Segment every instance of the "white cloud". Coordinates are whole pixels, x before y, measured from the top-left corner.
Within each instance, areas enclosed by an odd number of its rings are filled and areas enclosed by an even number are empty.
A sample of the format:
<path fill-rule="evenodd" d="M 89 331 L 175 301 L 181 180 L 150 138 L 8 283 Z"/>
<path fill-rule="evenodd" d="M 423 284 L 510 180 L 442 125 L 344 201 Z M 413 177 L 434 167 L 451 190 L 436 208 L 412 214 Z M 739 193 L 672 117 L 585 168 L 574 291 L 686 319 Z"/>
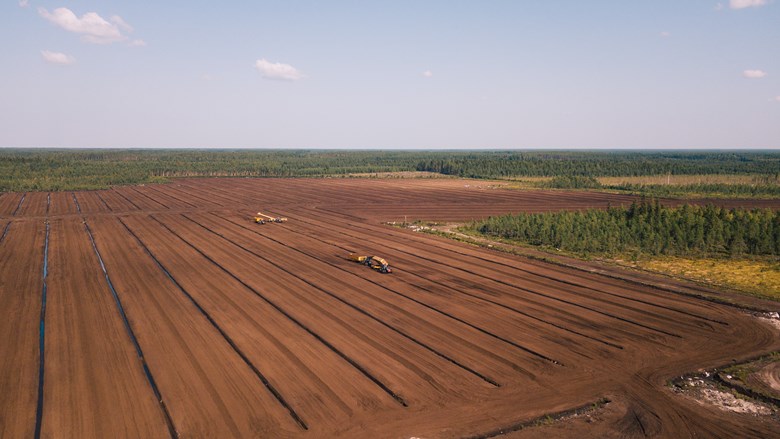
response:
<path fill-rule="evenodd" d="M 764 78 L 767 74 L 765 71 L 761 70 L 743 70 L 743 75 L 745 78 L 756 79 Z"/>
<path fill-rule="evenodd" d="M 29 3 L 29 0 L 19 0 L 18 4 L 20 5 L 18 6 L 25 8 L 23 7 L 28 7 Z"/>
<path fill-rule="evenodd" d="M 89 12 L 83 15 L 79 18 L 69 9 L 63 7 L 55 9 L 52 13 L 41 7 L 37 9 L 41 16 L 56 25 L 68 31 L 83 35 L 81 39 L 87 42 L 99 44 L 108 44 L 126 40 L 127 36 L 123 35 L 120 27 L 128 33 L 133 29 L 118 16 L 111 16 L 111 22 L 104 19 L 95 12 Z"/>
<path fill-rule="evenodd" d="M 430 78 L 434 75 L 433 74 L 430 70 L 425 70 L 427 71 L 422 72 L 422 76 L 427 77 L 425 78 Z"/>
<path fill-rule="evenodd" d="M 75 63 L 75 58 L 66 54 L 57 52 L 53 52 L 46 50 L 42 50 L 41 53 L 42 56 L 45 61 L 52 64 L 65 65 L 69 65 Z"/>
<path fill-rule="evenodd" d="M 114 15 L 110 17 L 110 21 L 115 24 L 122 30 L 129 33 L 133 31 L 133 28 L 123 20 L 120 16 L 116 15 Z"/>
<path fill-rule="evenodd" d="M 305 76 L 301 72 L 294 67 L 288 64 L 278 63 L 272 63 L 263 58 L 256 61 L 255 67 L 260 73 L 263 78 L 269 79 L 293 81 L 301 79 Z"/>
<path fill-rule="evenodd" d="M 671 36 L 671 33 L 667 31 L 663 31 L 658 35 L 661 37 L 666 38 Z"/>
<path fill-rule="evenodd" d="M 732 9 L 741 9 L 751 7 L 758 7 L 766 5 L 768 3 L 767 0 L 729 0 L 729 7 Z"/>
<path fill-rule="evenodd" d="M 138 39 L 136 39 L 128 43 L 128 46 L 133 47 L 143 47 L 147 45 L 147 44 L 144 40 Z"/>

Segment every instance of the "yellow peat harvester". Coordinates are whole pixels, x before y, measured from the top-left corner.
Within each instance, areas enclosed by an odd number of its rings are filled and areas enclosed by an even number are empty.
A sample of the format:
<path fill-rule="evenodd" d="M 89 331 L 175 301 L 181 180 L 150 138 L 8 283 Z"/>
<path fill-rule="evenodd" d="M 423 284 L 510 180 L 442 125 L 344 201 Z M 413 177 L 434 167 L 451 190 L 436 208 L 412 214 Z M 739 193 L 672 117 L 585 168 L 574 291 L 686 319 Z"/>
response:
<path fill-rule="evenodd" d="M 392 273 L 392 270 L 389 266 L 386 260 L 380 257 L 376 256 L 365 256 L 353 254 L 349 254 L 349 260 L 360 263 L 378 271 L 381 273 Z"/>
<path fill-rule="evenodd" d="M 258 224 L 264 224 L 267 222 L 271 222 L 282 223 L 287 222 L 288 219 L 285 217 L 274 217 L 258 212 L 254 218 L 254 222 Z"/>

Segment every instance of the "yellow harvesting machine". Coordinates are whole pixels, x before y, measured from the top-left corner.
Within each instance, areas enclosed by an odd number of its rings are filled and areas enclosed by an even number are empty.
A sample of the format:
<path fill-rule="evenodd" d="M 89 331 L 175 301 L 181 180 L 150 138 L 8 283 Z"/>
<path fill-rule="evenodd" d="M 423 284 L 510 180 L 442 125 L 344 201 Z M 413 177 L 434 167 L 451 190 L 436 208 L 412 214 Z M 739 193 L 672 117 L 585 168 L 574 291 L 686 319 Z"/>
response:
<path fill-rule="evenodd" d="M 288 219 L 285 217 L 274 217 L 258 212 L 254 218 L 254 222 L 260 224 L 264 224 L 267 222 L 271 222 L 282 223 L 287 222 Z"/>
<path fill-rule="evenodd" d="M 382 273 L 392 273 L 392 270 L 389 266 L 386 260 L 380 257 L 376 256 L 368 256 L 358 255 L 353 253 L 349 255 L 348 259 L 362 264 L 370 267 Z"/>

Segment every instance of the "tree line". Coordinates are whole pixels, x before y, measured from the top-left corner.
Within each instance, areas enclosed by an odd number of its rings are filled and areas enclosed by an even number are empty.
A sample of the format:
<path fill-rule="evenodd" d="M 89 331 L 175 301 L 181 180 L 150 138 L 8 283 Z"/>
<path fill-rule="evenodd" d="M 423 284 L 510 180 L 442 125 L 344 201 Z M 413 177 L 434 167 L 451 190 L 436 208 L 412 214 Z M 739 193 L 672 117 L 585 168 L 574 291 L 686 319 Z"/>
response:
<path fill-rule="evenodd" d="M 470 224 L 467 228 L 486 235 L 519 241 L 530 244 L 551 247 L 581 254 L 619 255 L 644 253 L 654 255 L 701 256 L 780 255 L 780 212 L 767 209 L 726 209 L 712 205 L 702 206 L 684 205 L 678 208 L 664 207 L 656 201 L 643 200 L 626 208 L 611 207 L 605 210 L 592 209 L 584 211 L 529 214 L 512 214 L 492 217 Z"/>
<path fill-rule="evenodd" d="M 639 194 L 654 197 L 683 197 L 692 195 L 701 196 L 734 197 L 764 198 L 775 197 L 780 197 L 780 187 L 778 175 L 761 175 L 754 177 L 756 184 L 717 183 L 671 184 L 667 185 L 659 184 L 639 184 L 635 183 L 603 184 L 595 177 L 575 175 L 555 176 L 548 180 L 536 183 L 536 187 L 551 189 L 601 189 Z"/>
<path fill-rule="evenodd" d="M 708 174 L 776 174 L 780 169 L 780 155 L 776 152 L 679 152 L 605 151 L 527 151 L 454 153 L 442 157 L 434 157 L 418 162 L 417 171 L 426 171 L 471 178 L 494 178 L 520 176 L 541 176 L 545 177 L 570 176 L 603 177 L 612 176 L 637 176 L 670 174 L 681 175 Z"/>
<path fill-rule="evenodd" d="M 647 152 L 584 151 L 384 151 L 354 150 L 237 150 L 191 149 L 187 150 L 25 149 L 0 149 L 0 191 L 64 190 L 97 189 L 117 185 L 161 182 L 173 177 L 305 177 L 344 176 L 348 174 L 408 171 L 426 171 L 470 178 L 491 178 L 523 176 L 550 176 L 573 180 L 556 182 L 560 186 L 585 184 L 593 186 L 592 177 L 672 174 L 737 174 L 770 175 L 780 171 L 780 152 Z"/>

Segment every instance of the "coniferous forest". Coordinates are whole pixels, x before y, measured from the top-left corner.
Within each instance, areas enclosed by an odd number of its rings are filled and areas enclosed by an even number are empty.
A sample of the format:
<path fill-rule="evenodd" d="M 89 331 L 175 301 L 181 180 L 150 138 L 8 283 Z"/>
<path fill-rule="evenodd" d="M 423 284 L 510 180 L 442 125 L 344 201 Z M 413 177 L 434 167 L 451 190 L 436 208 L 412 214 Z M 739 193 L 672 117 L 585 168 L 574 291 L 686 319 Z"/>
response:
<path fill-rule="evenodd" d="M 117 185 L 163 182 L 176 177 L 304 177 L 345 176 L 350 174 L 407 171 L 425 171 L 460 177 L 480 178 L 555 177 L 550 187 L 565 188 L 600 188 L 594 177 L 659 175 L 728 174 L 750 175 L 767 179 L 769 183 L 740 188 L 735 186 L 703 188 L 736 195 L 777 195 L 777 182 L 780 171 L 780 153 L 760 151 L 717 151 L 713 152 L 683 151 L 385 151 L 351 150 L 132 150 L 79 149 L 63 150 L 1 149 L 0 154 L 0 191 L 31 191 L 99 189 Z M 612 188 L 651 193 L 656 189 L 645 187 Z"/>
<path fill-rule="evenodd" d="M 513 214 L 493 217 L 470 224 L 469 229 L 491 236 L 514 240 L 534 245 L 541 245 L 581 254 L 615 255 L 644 253 L 651 255 L 702 256 L 780 255 L 780 212 L 766 209 L 726 209 L 711 205 L 703 206 L 684 205 L 678 208 L 664 207 L 656 201 L 644 200 L 627 208 L 610 208 L 606 210 L 590 210 L 579 212 L 561 212 L 530 214 Z"/>

